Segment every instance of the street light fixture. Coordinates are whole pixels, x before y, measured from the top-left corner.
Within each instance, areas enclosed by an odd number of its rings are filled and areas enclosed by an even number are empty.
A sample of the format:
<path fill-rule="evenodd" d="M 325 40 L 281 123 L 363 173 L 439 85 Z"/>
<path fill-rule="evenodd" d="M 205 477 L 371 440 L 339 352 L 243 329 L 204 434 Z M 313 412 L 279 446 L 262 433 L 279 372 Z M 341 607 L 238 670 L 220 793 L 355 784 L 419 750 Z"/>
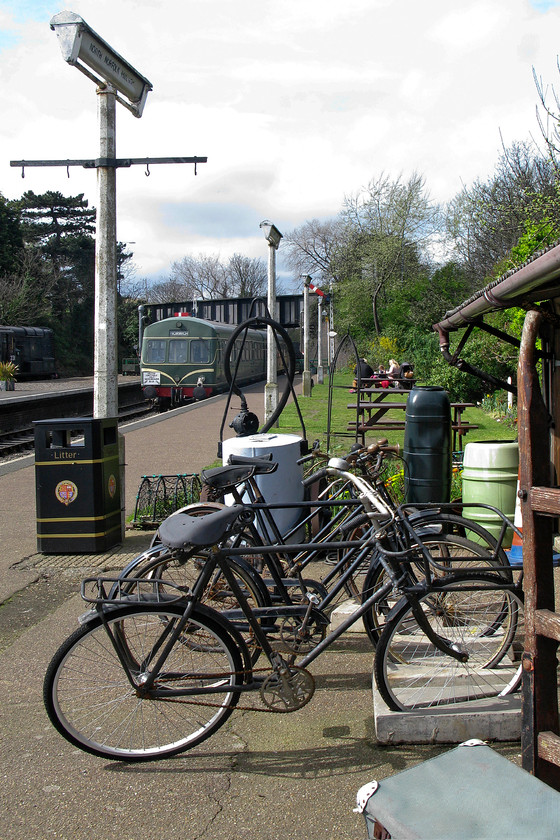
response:
<path fill-rule="evenodd" d="M 263 230 L 265 237 L 270 246 L 273 246 L 275 250 L 278 249 L 282 235 L 275 225 L 267 220 L 265 220 L 260 223 L 259 227 Z"/>
<path fill-rule="evenodd" d="M 272 319 L 276 319 L 276 292 L 275 288 L 276 270 L 276 252 L 283 236 L 272 222 L 265 220 L 259 224 L 269 245 L 268 266 L 268 287 L 267 302 L 269 314 Z M 278 394 L 275 338 L 270 325 L 267 329 L 267 381 L 265 387 L 264 408 L 265 422 L 267 422 L 277 408 L 278 402 Z"/>

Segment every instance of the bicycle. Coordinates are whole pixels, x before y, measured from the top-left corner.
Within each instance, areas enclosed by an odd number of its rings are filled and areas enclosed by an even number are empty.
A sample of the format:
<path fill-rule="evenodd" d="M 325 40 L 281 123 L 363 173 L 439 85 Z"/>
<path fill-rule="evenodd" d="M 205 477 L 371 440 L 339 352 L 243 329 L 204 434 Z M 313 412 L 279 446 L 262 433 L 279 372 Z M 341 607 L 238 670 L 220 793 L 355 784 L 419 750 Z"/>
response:
<path fill-rule="evenodd" d="M 270 547 L 265 551 L 231 555 L 232 563 L 241 565 L 239 576 L 253 597 L 253 603 L 264 607 L 269 592 L 272 600 L 289 604 L 310 590 L 320 597 L 320 609 L 326 612 L 335 606 L 344 590 L 352 598 L 361 598 L 378 588 L 384 580 L 385 572 L 379 558 L 364 541 L 372 526 L 368 513 L 364 511 L 363 499 L 378 499 L 387 519 L 396 508 L 381 479 L 385 459 L 399 454 L 399 449 L 382 440 L 368 447 L 356 448 L 344 458 L 331 459 L 327 467 L 308 475 L 304 482 L 308 486 L 322 487 L 315 500 L 290 506 L 307 505 L 307 512 L 283 537 L 276 525 L 270 510 L 291 505 L 267 505 L 254 477 L 273 471 L 276 466 L 267 459 L 236 456 L 233 464 L 203 472 L 201 478 L 217 499 L 231 492 L 236 503 L 242 504 L 246 493 L 257 524 L 250 522 L 230 542 L 232 549 L 240 545 Z M 406 505 L 385 535 L 388 548 L 409 548 L 417 543 L 418 533 L 429 543 L 432 560 L 439 556 L 439 569 L 443 572 L 473 561 L 490 567 L 501 566 L 511 575 L 508 559 L 501 547 L 485 529 L 451 511 L 443 512 L 440 506 L 431 505 L 422 510 Z M 121 573 L 120 578 L 139 577 L 160 578 L 181 585 L 187 591 L 197 577 L 202 560 L 196 552 L 175 552 L 158 546 L 135 558 Z M 303 545 L 293 558 L 283 550 L 286 544 L 322 512 L 325 523 L 312 540 Z M 363 618 L 370 641 L 375 645 L 391 603 L 386 599 Z M 220 610 L 232 595 L 219 572 L 208 590 L 206 602 Z M 329 565 L 319 581 L 301 577 L 309 564 L 326 559 Z M 213 501 L 187 506 L 182 512 L 192 515 L 206 515 L 223 506 Z M 336 540 L 353 540 L 355 550 L 333 551 L 325 548 L 326 542 Z M 461 536 L 467 530 L 481 541 L 481 546 Z M 349 462 L 359 471 L 357 476 L 348 476 Z M 263 579 L 255 573 L 255 566 L 260 571 L 269 575 Z M 326 457 L 314 451 L 311 457 Z M 413 527 L 404 527 L 407 518 Z"/>
<path fill-rule="evenodd" d="M 395 590 L 403 599 L 383 630 L 379 643 L 384 650 L 374 671 L 381 693 L 402 709 L 432 704 L 437 683 L 437 703 L 505 695 L 517 689 L 521 670 L 506 655 L 515 633 L 521 599 L 513 583 L 501 573 L 473 568 L 439 577 L 432 574 L 429 550 L 422 549 L 425 577 L 421 582 L 413 575 L 410 549 L 391 553 L 380 546 L 386 510 L 374 496 L 377 505 L 369 513 L 377 530 L 368 536 L 368 543 L 377 549 L 389 579 L 326 637 L 327 616 L 317 608 L 317 596 L 309 593 L 306 602 L 252 608 L 232 571 L 230 554 L 263 550 L 262 546 L 230 548 L 229 537 L 255 514 L 248 507 L 236 505 L 199 518 L 182 514 L 169 517 L 160 528 L 162 541 L 172 550 L 206 549 L 207 557 L 189 594 L 157 579 L 124 580 L 126 591 L 118 601 L 107 589 L 124 584 L 116 578 L 89 578 L 82 585 L 82 596 L 93 605 L 80 627 L 57 651 L 47 670 L 44 685 L 44 702 L 52 723 L 65 738 L 82 749 L 105 758 L 133 761 L 153 760 L 181 752 L 204 741 L 226 721 L 242 694 L 256 691 L 267 710 L 293 712 L 311 700 L 315 682 L 308 666 L 372 606 Z M 401 671 L 418 670 L 418 657 L 396 646 L 408 627 L 401 616 L 404 600 L 429 643 L 446 658 L 445 690 L 441 693 L 441 670 L 423 659 L 421 698 L 397 690 L 389 672 L 396 660 Z M 459 632 L 451 612 L 443 625 L 432 617 L 430 598 L 472 591 L 499 593 L 498 602 L 488 599 L 486 611 L 457 611 Z M 200 602 L 215 571 L 219 568 L 237 601 L 237 609 L 219 612 Z M 257 671 L 239 624 L 242 619 L 266 657 L 266 668 Z M 325 544 L 333 550 L 356 549 L 352 542 Z M 285 546 L 285 551 L 296 553 L 302 546 Z"/>

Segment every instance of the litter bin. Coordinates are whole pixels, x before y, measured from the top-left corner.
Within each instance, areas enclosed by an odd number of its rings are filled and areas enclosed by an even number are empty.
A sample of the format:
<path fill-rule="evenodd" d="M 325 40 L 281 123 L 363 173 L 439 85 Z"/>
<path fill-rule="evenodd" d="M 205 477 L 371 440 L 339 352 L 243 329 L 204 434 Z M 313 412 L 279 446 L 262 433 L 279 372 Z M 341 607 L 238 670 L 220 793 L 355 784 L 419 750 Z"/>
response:
<path fill-rule="evenodd" d="M 95 553 L 102 552 L 122 542 L 121 481 L 119 454 L 119 439 L 117 419 L 70 418 L 35 421 L 35 466 L 36 488 L 37 550 L 46 554 L 83 553 Z"/>

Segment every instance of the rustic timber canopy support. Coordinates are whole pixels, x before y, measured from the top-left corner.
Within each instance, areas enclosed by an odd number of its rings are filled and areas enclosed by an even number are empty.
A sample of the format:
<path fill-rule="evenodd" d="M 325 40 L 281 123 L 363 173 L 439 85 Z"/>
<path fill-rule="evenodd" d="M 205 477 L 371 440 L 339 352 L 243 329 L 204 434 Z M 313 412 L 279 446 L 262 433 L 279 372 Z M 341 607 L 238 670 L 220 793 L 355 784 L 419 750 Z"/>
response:
<path fill-rule="evenodd" d="M 520 268 L 500 278 L 445 315 L 433 328 L 439 334 L 441 352 L 449 363 L 476 375 L 476 370 L 459 358 L 462 349 L 475 328 L 484 329 L 503 341 L 509 338 L 483 322 L 483 316 L 499 309 L 521 307 L 527 312 L 521 341 L 517 374 L 517 405 L 520 471 L 519 476 L 519 496 L 522 514 L 525 609 L 525 649 L 523 654 L 522 709 L 522 756 L 524 768 L 554 788 L 560 791 L 560 727 L 558 697 L 558 646 L 560 642 L 560 612 L 555 600 L 555 576 L 553 564 L 553 545 L 560 518 L 560 401 L 556 398 L 560 392 L 560 244 L 536 255 Z M 449 334 L 458 330 L 465 330 L 455 352 L 451 354 Z"/>
<path fill-rule="evenodd" d="M 520 477 L 519 494 L 521 501 L 523 524 L 523 551 L 525 606 L 525 650 L 523 654 L 522 754 L 524 768 L 560 791 L 560 733 L 558 713 L 557 650 L 560 639 L 560 615 L 556 613 L 552 556 L 553 546 L 553 516 L 560 514 L 560 488 L 553 487 L 554 473 L 550 458 L 550 415 L 544 404 L 536 364 L 535 342 L 546 330 L 540 314 L 532 312 L 527 315 L 523 332 L 518 373 L 518 416 L 520 459 Z"/>

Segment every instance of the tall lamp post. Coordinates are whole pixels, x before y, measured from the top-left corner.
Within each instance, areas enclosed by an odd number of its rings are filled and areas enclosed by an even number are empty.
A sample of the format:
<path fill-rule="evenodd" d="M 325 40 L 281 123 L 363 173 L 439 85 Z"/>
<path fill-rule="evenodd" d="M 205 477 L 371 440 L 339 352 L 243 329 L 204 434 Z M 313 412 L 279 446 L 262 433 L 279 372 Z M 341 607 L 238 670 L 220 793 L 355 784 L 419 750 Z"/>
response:
<path fill-rule="evenodd" d="M 268 266 L 268 286 L 267 303 L 270 316 L 273 320 L 276 316 L 276 291 L 275 287 L 276 273 L 276 252 L 282 238 L 280 231 L 269 220 L 264 220 L 259 224 L 269 245 Z M 277 408 L 278 402 L 277 368 L 276 359 L 276 349 L 274 335 L 270 325 L 267 329 L 267 381 L 265 387 L 264 414 L 266 423 Z"/>
<path fill-rule="evenodd" d="M 303 315 L 303 344 L 304 368 L 302 378 L 302 395 L 305 397 L 311 397 L 311 376 L 309 354 L 309 288 L 311 281 L 311 277 L 307 275 L 301 275 L 304 284 L 303 295 L 303 304 L 304 308 Z"/>
<path fill-rule="evenodd" d="M 318 384 L 323 384 L 324 380 L 324 374 L 322 362 L 322 322 L 323 318 L 322 305 L 322 296 L 318 295 L 318 311 L 317 334 L 317 380 Z"/>

